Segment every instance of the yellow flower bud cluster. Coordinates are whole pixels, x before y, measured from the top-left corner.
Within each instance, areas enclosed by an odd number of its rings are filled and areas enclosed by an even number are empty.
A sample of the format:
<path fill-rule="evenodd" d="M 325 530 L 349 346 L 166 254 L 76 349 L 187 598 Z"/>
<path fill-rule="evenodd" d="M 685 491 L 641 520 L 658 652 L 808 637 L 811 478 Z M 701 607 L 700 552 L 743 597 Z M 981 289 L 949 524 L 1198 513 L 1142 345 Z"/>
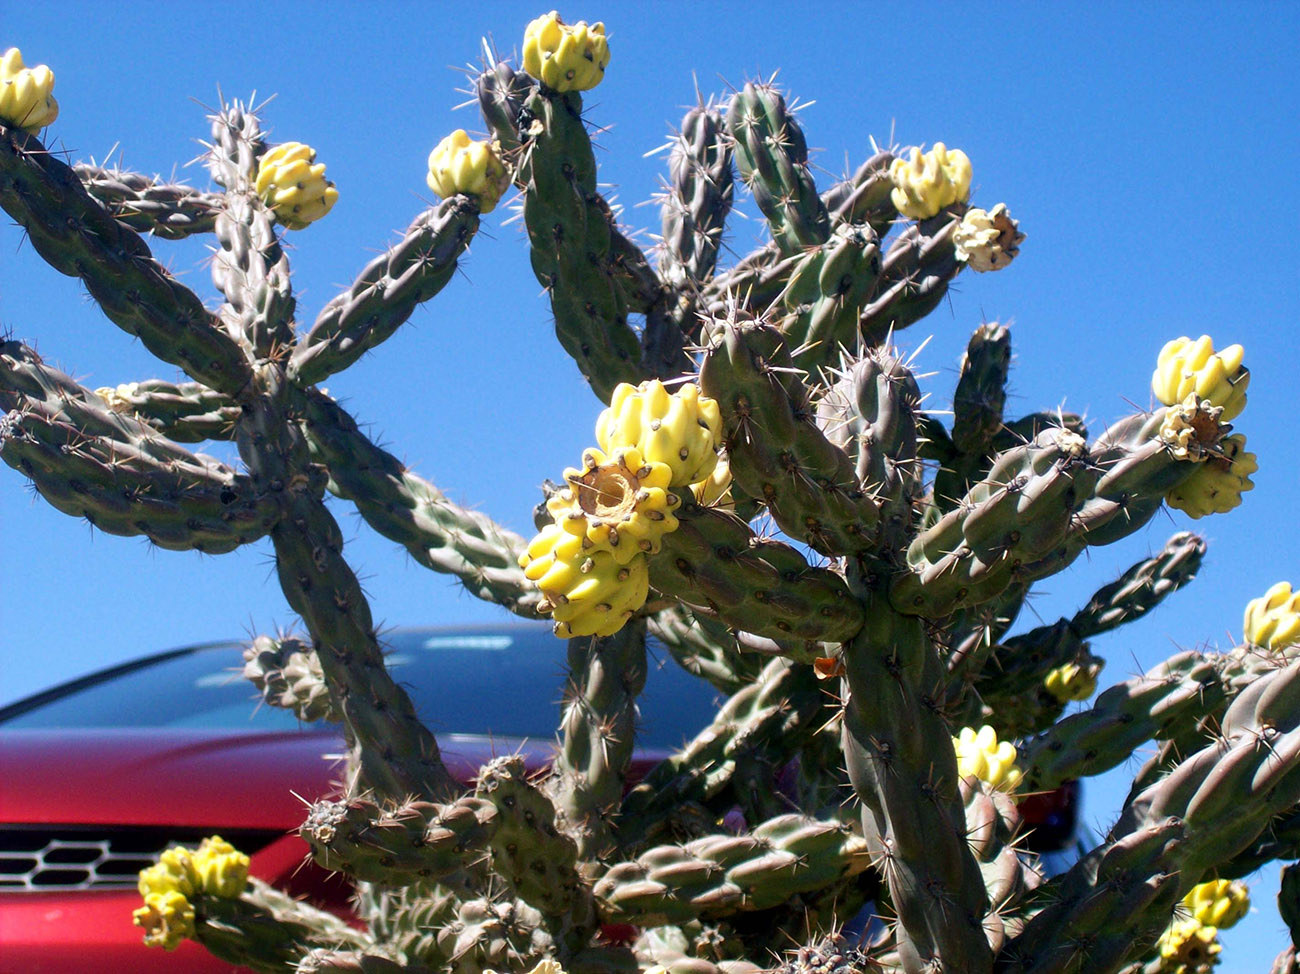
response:
<path fill-rule="evenodd" d="M 471 139 L 463 129 L 458 129 L 443 139 L 429 155 L 427 182 L 430 188 L 444 200 L 459 193 L 478 197 L 480 213 L 490 213 L 510 184 L 510 176 L 492 142 Z"/>
<path fill-rule="evenodd" d="M 1011 218 L 1005 204 L 999 203 L 990 211 L 973 207 L 964 215 L 953 236 L 956 257 L 977 272 L 989 272 L 1003 269 L 1018 255 L 1020 246 L 1026 235 L 1018 230 L 1019 222 Z"/>
<path fill-rule="evenodd" d="M 249 858 L 219 836 L 213 836 L 203 840 L 196 850 L 176 847 L 164 851 L 156 864 L 140 871 L 138 888 L 145 905 L 133 912 L 133 922 L 145 930 L 144 944 L 173 950 L 186 938 L 193 936 L 195 912 L 190 900 L 198 894 L 226 898 L 237 898 L 243 891 L 248 879 Z"/>
<path fill-rule="evenodd" d="M 254 189 L 273 211 L 278 221 L 290 229 L 300 230 L 327 214 L 336 202 L 339 194 L 333 183 L 325 178 L 325 164 L 315 162 L 316 152 L 308 146 L 294 141 L 275 146 L 261 158 Z"/>
<path fill-rule="evenodd" d="M 663 536 L 679 527 L 675 512 L 682 500 L 670 490 L 706 481 L 715 473 L 721 423 L 716 401 L 700 396 L 698 386 L 686 385 L 673 395 L 659 381 L 635 387 L 623 383 L 614 390 L 611 406 L 597 419 L 596 434 L 601 447 L 584 451 L 582 468 L 565 470 L 566 487 L 552 496 L 546 506 L 553 521 L 532 539 L 519 561 L 527 577 L 538 585 L 543 597 L 538 610 L 552 615 L 557 637 L 612 636 L 644 605 L 649 591 L 649 557 L 660 551 Z"/>
<path fill-rule="evenodd" d="M 7 49 L 0 57 L 0 122 L 19 127 L 30 133 L 35 133 L 43 127 L 52 123 L 58 116 L 58 104 L 52 94 L 55 78 L 47 64 L 26 69 L 19 49 L 15 47 Z"/>
<path fill-rule="evenodd" d="M 1062 703 L 1082 701 L 1091 697 L 1096 690 L 1099 665 L 1083 665 L 1076 663 L 1068 663 L 1050 670 L 1044 681 L 1045 690 Z"/>
<path fill-rule="evenodd" d="M 1243 493 L 1254 488 L 1250 476 L 1259 470 L 1256 455 L 1245 450 L 1246 438 L 1241 434 L 1234 434 L 1220 441 L 1216 450 L 1209 452 L 1206 459 L 1189 478 L 1170 490 L 1165 496 L 1166 503 L 1196 519 L 1214 513 L 1225 513 L 1240 505 Z"/>
<path fill-rule="evenodd" d="M 895 159 L 890 166 L 890 178 L 893 184 L 891 199 L 900 213 L 915 220 L 923 220 L 934 216 L 947 206 L 967 200 L 972 176 L 971 164 L 965 153 L 960 150 L 949 150 L 941 141 L 923 155 L 916 147 L 911 150 L 910 160 Z"/>
<path fill-rule="evenodd" d="M 1012 792 L 1022 778 L 1022 771 L 1015 763 L 1017 756 L 1016 748 L 1008 741 L 999 742 L 994 728 L 985 724 L 977 730 L 969 727 L 962 728 L 958 737 L 952 738 L 957 757 L 959 775 L 964 778 L 969 776 L 977 778 L 996 790 Z"/>
<path fill-rule="evenodd" d="M 1272 585 L 1264 596 L 1249 601 L 1244 615 L 1243 638 L 1249 644 L 1272 650 L 1280 650 L 1289 646 L 1300 645 L 1300 592 L 1293 593 L 1290 583 L 1283 581 Z"/>
<path fill-rule="evenodd" d="M 1152 391 L 1158 401 L 1169 407 L 1182 402 L 1192 395 L 1199 401 L 1209 401 L 1211 405 L 1223 408 L 1221 422 L 1229 422 L 1240 414 L 1245 406 L 1250 373 L 1243 365 L 1244 350 L 1240 344 L 1234 344 L 1217 353 L 1209 336 L 1203 335 L 1197 340 L 1181 337 L 1165 344 L 1158 356 L 1158 362 L 1152 378 Z"/>
<path fill-rule="evenodd" d="M 611 57 L 602 22 L 589 25 L 583 20 L 572 26 L 563 23 L 555 10 L 532 21 L 526 29 L 523 47 L 523 68 L 530 75 L 557 92 L 586 91 L 600 84 Z"/>
<path fill-rule="evenodd" d="M 1248 887 L 1240 881 L 1220 880 L 1210 880 L 1196 885 L 1187 894 L 1182 901 L 1192 918 L 1201 924 L 1222 930 L 1233 926 L 1246 916 L 1250 908 L 1250 899 Z"/>
<path fill-rule="evenodd" d="M 1217 936 L 1217 928 L 1205 925 L 1194 919 L 1174 921 L 1162 934 L 1156 945 L 1159 960 L 1157 970 L 1162 974 L 1208 974 L 1218 964 L 1218 956 L 1222 949 Z"/>

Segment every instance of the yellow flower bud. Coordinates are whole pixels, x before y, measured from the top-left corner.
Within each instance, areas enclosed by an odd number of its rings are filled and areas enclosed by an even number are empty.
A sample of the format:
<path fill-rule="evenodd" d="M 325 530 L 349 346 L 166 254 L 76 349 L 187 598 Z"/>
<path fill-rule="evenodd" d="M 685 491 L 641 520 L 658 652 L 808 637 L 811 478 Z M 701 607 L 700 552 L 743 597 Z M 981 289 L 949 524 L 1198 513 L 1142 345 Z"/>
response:
<path fill-rule="evenodd" d="M 701 395 L 699 387 L 692 383 L 685 383 L 672 393 L 659 380 L 650 380 L 635 387 L 623 382 L 614 389 L 609 407 L 600 414 L 596 426 L 597 441 L 603 450 L 612 452 L 622 447 L 636 447 L 647 462 L 667 464 L 672 472 L 669 487 L 681 487 L 697 483 L 709 477 L 716 466 L 721 433 L 720 411 L 716 400 Z"/>
<path fill-rule="evenodd" d="M 200 891 L 205 894 L 223 898 L 237 898 L 243 891 L 247 882 L 250 861 L 248 856 L 240 852 L 218 835 L 204 839 L 192 857 L 193 866 L 198 878 Z"/>
<path fill-rule="evenodd" d="M 1152 378 L 1152 391 L 1158 401 L 1170 406 L 1183 402 L 1189 395 L 1223 408 L 1222 422 L 1229 422 L 1241 413 L 1245 406 L 1250 373 L 1243 365 L 1244 348 L 1236 343 L 1216 353 L 1210 336 L 1203 335 L 1197 340 L 1181 337 L 1165 344 L 1158 356 L 1158 362 Z"/>
<path fill-rule="evenodd" d="M 600 83 L 610 59 L 610 54 L 602 22 L 589 25 L 582 21 L 570 27 L 561 21 L 556 10 L 532 21 L 526 29 L 523 47 L 523 68 L 530 75 L 557 92 L 586 91 Z"/>
<path fill-rule="evenodd" d="M 58 116 L 58 104 L 52 93 L 55 78 L 52 71 L 45 64 L 26 69 L 19 49 L 13 46 L 0 55 L 0 122 L 21 128 L 30 133 L 35 133 L 43 127 L 52 123 Z"/>
<path fill-rule="evenodd" d="M 255 190 L 273 211 L 278 221 L 290 229 L 300 230 L 327 214 L 337 200 L 339 194 L 333 183 L 325 178 L 325 164 L 315 163 L 316 151 L 302 143 L 290 142 L 276 146 L 262 157 L 255 182 Z"/>
<path fill-rule="evenodd" d="M 1077 663 L 1070 663 L 1051 669 L 1044 681 L 1045 689 L 1062 703 L 1085 700 L 1092 696 L 1097 687 L 1097 675 L 1096 668 L 1082 666 Z"/>
<path fill-rule="evenodd" d="M 1257 455 L 1245 450 L 1246 438 L 1240 433 L 1221 439 L 1216 451 L 1209 452 L 1205 460 L 1188 479 L 1169 491 L 1165 496 L 1166 503 L 1196 519 L 1212 513 L 1225 513 L 1240 505 L 1243 493 L 1254 488 L 1250 476 L 1258 470 Z"/>
<path fill-rule="evenodd" d="M 1218 962 L 1218 954 L 1222 951 L 1217 936 L 1217 928 L 1205 925 L 1194 919 L 1174 921 L 1162 934 L 1156 944 L 1159 960 L 1159 974 L 1208 974 Z"/>
<path fill-rule="evenodd" d="M 195 935 L 195 911 L 186 896 L 177 891 L 147 893 L 144 898 L 145 905 L 133 912 L 133 923 L 145 930 L 144 942 L 147 946 L 160 947 L 168 951 L 174 950 L 185 939 Z"/>
<path fill-rule="evenodd" d="M 1272 650 L 1280 650 L 1286 647 L 1300 644 L 1300 592 L 1293 593 L 1289 582 L 1282 581 L 1273 585 L 1264 596 L 1250 601 L 1245 609 L 1243 638 L 1249 644 Z"/>
<path fill-rule="evenodd" d="M 899 212 L 912 219 L 923 220 L 934 216 L 947 206 L 967 200 L 972 176 L 971 164 L 965 153 L 959 150 L 950 150 L 940 141 L 930 151 L 923 154 L 916 148 L 912 148 L 910 160 L 896 159 L 891 163 L 890 176 L 893 186 L 891 198 Z"/>
<path fill-rule="evenodd" d="M 520 562 L 528 578 L 536 583 L 544 596 L 538 611 L 551 614 L 555 621 L 555 633 L 562 638 L 592 635 L 604 636 L 616 633 L 646 601 L 649 588 L 648 561 L 644 555 L 637 555 L 625 564 L 620 564 L 608 550 L 585 551 L 584 539 L 555 525 L 548 525 L 530 543 Z"/>
<path fill-rule="evenodd" d="M 961 777 L 974 776 L 996 790 L 1011 792 L 1022 779 L 1022 771 L 1015 763 L 1017 752 L 1015 747 L 1008 741 L 999 742 L 994 728 L 985 724 L 978 731 L 969 727 L 962 728 L 958 737 L 952 738 L 958 761 L 958 772 Z"/>
<path fill-rule="evenodd" d="M 442 140 L 431 153 L 428 159 L 427 183 L 432 190 L 444 199 L 463 193 L 478 198 L 480 212 L 487 213 L 492 211 L 510 183 L 510 176 L 491 142 L 471 140 L 463 129 L 458 129 Z"/>
<path fill-rule="evenodd" d="M 1222 930 L 1233 926 L 1248 914 L 1250 907 L 1249 888 L 1241 881 L 1211 880 L 1196 885 L 1187 893 L 1182 902 L 1195 920 L 1204 925 Z"/>

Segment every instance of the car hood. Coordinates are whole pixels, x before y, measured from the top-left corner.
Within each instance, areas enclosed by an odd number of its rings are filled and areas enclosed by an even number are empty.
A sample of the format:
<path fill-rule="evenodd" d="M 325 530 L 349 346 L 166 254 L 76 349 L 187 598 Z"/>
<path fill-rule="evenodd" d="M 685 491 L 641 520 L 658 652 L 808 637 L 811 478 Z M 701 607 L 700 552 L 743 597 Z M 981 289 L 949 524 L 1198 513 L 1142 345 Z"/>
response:
<path fill-rule="evenodd" d="M 310 731 L 236 733 L 190 730 L 0 730 L 0 824 L 136 825 L 166 824 L 178 827 L 206 828 L 225 824 L 264 829 L 295 829 L 302 821 L 307 801 L 338 794 L 343 768 L 343 741 L 333 733 Z M 551 745 L 520 746 L 520 742 L 453 736 L 439 739 L 448 769 L 466 783 L 492 755 L 523 752 L 531 766 L 540 767 L 554 754 Z"/>

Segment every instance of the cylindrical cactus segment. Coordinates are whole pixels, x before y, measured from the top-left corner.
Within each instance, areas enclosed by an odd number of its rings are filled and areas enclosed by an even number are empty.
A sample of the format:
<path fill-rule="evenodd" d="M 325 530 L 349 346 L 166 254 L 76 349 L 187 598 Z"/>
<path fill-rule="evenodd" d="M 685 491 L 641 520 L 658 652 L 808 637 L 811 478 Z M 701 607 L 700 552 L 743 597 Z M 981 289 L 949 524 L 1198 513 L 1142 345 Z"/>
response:
<path fill-rule="evenodd" d="M 688 110 L 672 143 L 669 158 L 669 178 L 662 204 L 662 246 L 659 259 L 659 271 L 666 283 L 681 290 L 684 298 L 710 278 L 715 269 L 725 221 L 732 207 L 734 184 L 732 169 L 733 148 L 721 112 L 711 105 L 702 104 Z"/>
<path fill-rule="evenodd" d="M 746 83 L 733 97 L 727 111 L 727 127 L 735 146 L 735 158 L 742 177 L 768 221 L 775 242 L 781 253 L 788 256 L 808 247 L 824 244 L 830 235 L 829 215 L 819 196 L 807 164 L 808 150 L 804 135 L 782 94 L 769 84 Z"/>
<path fill-rule="evenodd" d="M 875 500 L 859 482 L 852 463 L 844 450 L 832 443 L 816 424 L 807 392 L 795 374 L 782 334 L 762 321 L 725 323 L 705 355 L 700 374 L 702 389 L 719 403 L 732 476 L 743 491 L 765 502 L 775 521 L 789 535 L 828 555 L 870 550 L 875 543 L 880 514 Z"/>

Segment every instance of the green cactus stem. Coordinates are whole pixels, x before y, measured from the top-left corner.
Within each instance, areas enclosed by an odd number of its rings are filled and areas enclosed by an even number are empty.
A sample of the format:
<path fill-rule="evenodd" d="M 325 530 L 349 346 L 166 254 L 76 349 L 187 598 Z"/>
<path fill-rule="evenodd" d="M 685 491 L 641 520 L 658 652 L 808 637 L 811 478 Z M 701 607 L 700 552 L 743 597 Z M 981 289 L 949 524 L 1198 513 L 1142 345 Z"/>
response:
<path fill-rule="evenodd" d="M 124 226 L 88 194 L 73 170 L 56 158 L 32 135 L 0 125 L 0 205 L 27 233 L 33 248 L 59 273 L 80 278 L 105 315 L 126 332 L 139 338 L 148 350 L 165 362 L 181 367 L 194 379 L 229 396 L 236 397 L 252 377 L 249 362 L 240 346 L 223 332 L 216 318 L 189 289 L 175 281 L 154 258 L 141 236 Z"/>
<path fill-rule="evenodd" d="M 645 926 L 682 922 L 699 917 L 714 917 L 776 906 L 800 891 L 813 889 L 866 870 L 871 859 L 864 840 L 843 823 L 814 820 L 800 815 L 784 815 L 762 824 L 746 835 L 713 835 L 681 845 L 658 846 L 644 852 L 634 860 L 613 865 L 595 883 L 594 890 L 604 922 L 625 922 Z"/>
<path fill-rule="evenodd" d="M 676 512 L 680 527 L 664 536 L 662 551 L 650 562 L 651 586 L 683 603 L 699 614 L 717 619 L 732 628 L 777 641 L 773 646 L 802 642 L 797 658 L 807 662 L 820 655 L 819 642 L 840 642 L 852 637 L 862 626 L 863 608 L 851 595 L 842 577 L 829 569 L 812 567 L 798 550 L 781 542 L 759 537 L 749 525 L 723 510 L 702 507 L 685 498 Z"/>
<path fill-rule="evenodd" d="M 866 344 L 876 344 L 921 319 L 936 307 L 947 293 L 949 285 L 964 265 L 956 259 L 953 235 L 960 222 L 964 207 L 958 204 L 929 219 L 911 225 L 893 240 L 885 254 L 875 294 L 862 312 L 858 329 Z"/>
<path fill-rule="evenodd" d="M 532 249 L 532 265 L 539 282 L 549 291 L 559 339 L 601 400 L 607 402 L 618 382 L 636 384 L 648 377 L 642 368 L 640 343 L 628 322 L 627 299 L 606 272 L 611 252 L 611 224 L 607 208 L 596 195 L 596 168 L 589 137 L 581 117 L 582 101 L 579 93 L 545 94 L 536 89 L 525 104 L 535 121 L 528 143 L 527 165 L 520 166 L 525 180 L 524 214 Z"/>
<path fill-rule="evenodd" d="M 245 664 L 241 675 L 255 685 L 267 705 L 291 710 L 300 721 L 338 723 L 342 720 L 325 679 L 319 658 L 310 644 L 297 637 L 287 636 L 277 639 L 260 635 L 243 652 Z"/>
<path fill-rule="evenodd" d="M 118 222 L 135 231 L 163 239 L 176 240 L 213 231 L 217 214 L 222 206 L 222 198 L 219 194 L 205 193 L 184 185 L 164 182 L 160 178 L 118 169 L 111 169 L 92 164 L 76 164 L 72 168 L 91 197 L 101 204 Z"/>
<path fill-rule="evenodd" d="M 197 382 L 177 383 L 159 379 L 127 383 L 107 390 L 107 405 L 115 412 L 127 414 L 151 427 L 163 436 L 177 443 L 196 443 L 208 440 L 232 440 L 240 409 L 230 399 Z"/>
<path fill-rule="evenodd" d="M 875 500 L 859 485 L 851 459 L 816 426 L 814 410 L 796 373 L 782 335 L 775 328 L 761 322 L 725 322 L 705 355 L 700 374 L 701 390 L 718 401 L 723 421 L 722 439 L 729 457 L 734 481 L 744 491 L 764 501 L 778 526 L 789 535 L 824 554 L 860 553 L 872 549 L 880 516 Z"/>
<path fill-rule="evenodd" d="M 290 896 L 253 877 L 247 891 L 237 900 L 204 896 L 195 901 L 195 939 L 212 954 L 229 963 L 250 968 L 262 974 L 281 974 L 294 968 L 313 947 L 349 946 L 363 950 L 374 945 L 370 938 L 333 914 Z"/>
<path fill-rule="evenodd" d="M 710 803 L 716 809 L 743 803 L 733 786 L 739 769 L 756 758 L 778 767 L 796 755 L 807 741 L 829 718 L 831 701 L 811 666 L 778 658 L 769 661 L 755 681 L 741 688 L 723 705 L 713 722 L 677 753 L 654 767 L 625 797 L 619 813 L 619 839 L 626 846 L 652 839 L 670 827 L 672 810 L 686 803 Z"/>
<path fill-rule="evenodd" d="M 359 513 L 376 532 L 404 546 L 417 562 L 432 570 L 455 575 L 473 595 L 500 603 L 525 618 L 535 619 L 540 594 L 526 579 L 517 562 L 525 541 L 482 514 L 453 504 L 437 487 L 407 469 L 396 457 L 375 445 L 360 431 L 352 417 L 324 393 L 313 391 L 303 399 L 304 425 L 313 459 L 323 464 L 330 472 L 330 491 L 356 504 Z"/>
<path fill-rule="evenodd" d="M 727 110 L 727 128 L 735 147 L 735 159 L 741 176 L 767 220 L 777 247 L 785 257 L 826 242 L 830 233 L 829 216 L 819 196 L 807 164 L 808 152 L 805 136 L 781 93 L 770 84 L 748 83 L 733 96 Z"/>
<path fill-rule="evenodd" d="M 484 850 L 498 827 L 499 811 L 496 803 L 468 795 L 446 804 L 412 801 L 388 809 L 366 799 L 357 798 L 341 801 L 320 801 L 313 804 L 299 834 L 310 847 L 317 863 L 328 870 L 341 872 L 354 879 L 392 886 L 443 879 L 464 869 L 475 853 Z"/>
<path fill-rule="evenodd" d="M 685 300 L 680 322 L 685 328 L 688 309 L 694 307 L 693 295 L 713 274 L 716 267 L 724 223 L 731 210 L 734 190 L 732 166 L 733 150 L 722 113 L 713 105 L 702 103 L 688 110 L 671 144 L 668 182 L 662 203 L 662 245 L 659 252 L 659 272 L 666 285 L 681 292 Z"/>
<path fill-rule="evenodd" d="M 866 223 L 882 238 L 898 218 L 898 211 L 892 200 L 893 182 L 889 174 L 891 164 L 896 157 L 892 150 L 877 148 L 869 158 L 856 169 L 852 175 L 833 185 L 822 194 L 822 201 L 829 213 L 832 223 Z"/>
<path fill-rule="evenodd" d="M 146 537 L 160 547 L 175 550 L 196 550 L 214 554 L 230 551 L 267 535 L 278 518 L 276 501 L 251 478 L 209 457 L 187 451 L 131 417 L 112 412 L 100 397 L 46 364 L 31 349 L 13 341 L 0 343 L 0 413 L 14 417 L 0 449 L 0 458 L 23 473 L 56 509 L 84 519 L 109 534 Z M 308 489 L 323 487 L 319 477 L 309 477 L 303 484 Z"/>
<path fill-rule="evenodd" d="M 647 617 L 649 631 L 670 653 L 676 662 L 689 672 L 704 679 L 728 697 L 756 679 L 763 660 L 753 652 L 747 653 L 735 634 L 724 625 L 712 619 L 697 617 L 693 612 L 680 606 L 669 606 Z"/>
<path fill-rule="evenodd" d="M 940 963 L 958 971 L 990 970 L 993 958 L 982 925 L 990 904 L 984 881 L 967 839 L 951 730 L 932 702 L 939 700 L 945 671 L 921 621 L 891 609 L 876 574 L 868 568 L 851 575 L 856 593 L 867 608 L 865 626 L 843 649 L 843 747 L 849 777 L 862 806 L 863 830 L 872 839 L 899 923 L 898 944 L 905 969 L 918 971 Z"/>
<path fill-rule="evenodd" d="M 636 696 L 644 689 L 647 674 L 645 622 L 637 619 L 610 637 L 579 637 L 568 640 L 569 679 L 566 685 L 560 728 L 560 746 L 550 790 L 569 831 L 578 837 L 578 854 L 584 859 L 595 859 L 614 844 L 611 823 L 624 791 L 634 751 L 637 720 Z"/>
<path fill-rule="evenodd" d="M 346 290 L 328 302 L 293 352 L 288 372 L 300 384 L 315 384 L 340 371 L 392 336 L 420 305 L 437 295 L 457 271 L 458 263 L 480 227 L 477 200 L 459 194 L 420 214 L 408 227 L 400 241 L 370 261 Z"/>

